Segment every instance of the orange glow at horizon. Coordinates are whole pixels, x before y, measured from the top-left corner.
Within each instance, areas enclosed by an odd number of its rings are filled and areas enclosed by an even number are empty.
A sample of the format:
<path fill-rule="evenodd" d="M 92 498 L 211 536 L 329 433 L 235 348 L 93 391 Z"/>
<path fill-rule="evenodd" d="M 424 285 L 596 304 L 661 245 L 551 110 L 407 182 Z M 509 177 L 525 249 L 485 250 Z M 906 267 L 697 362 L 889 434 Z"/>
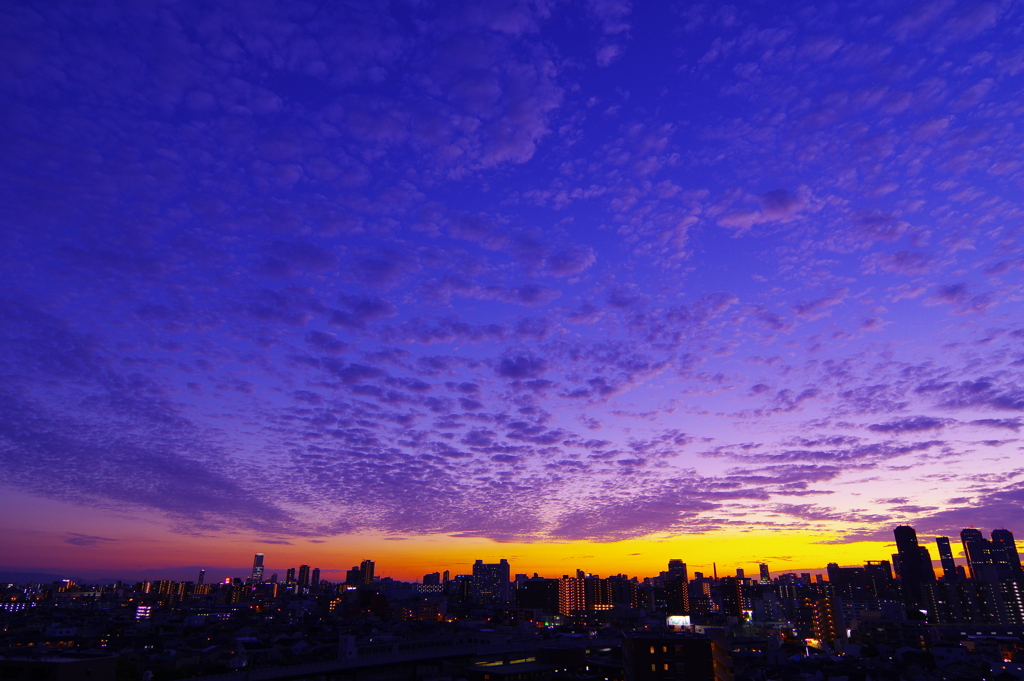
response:
<path fill-rule="evenodd" d="M 819 532 L 721 532 L 703 535 L 653 536 L 615 542 L 497 542 L 487 539 L 432 535 L 408 538 L 366 534 L 341 536 L 325 540 L 290 539 L 287 544 L 227 531 L 216 536 L 183 534 L 171 531 L 164 523 L 65 503 L 45 502 L 18 493 L 5 500 L 0 530 L 20 552 L 7 558 L 4 568 L 80 570 L 117 577 L 117 570 L 130 571 L 208 567 L 210 577 L 245 575 L 249 574 L 254 552 L 266 554 L 266 575 L 304 564 L 320 568 L 326 581 L 341 581 L 345 571 L 365 559 L 375 560 L 377 576 L 417 582 L 426 573 L 449 570 L 452 575 L 469 573 L 476 558 L 490 563 L 506 557 L 514 573 L 558 577 L 580 570 L 604 576 L 621 573 L 642 578 L 656 575 L 667 568 L 668 559 L 678 558 L 686 562 L 691 575 L 698 571 L 711 576 L 716 562 L 719 576 L 735 574 L 736 568 L 743 568 L 748 576 L 756 575 L 759 562 L 767 562 L 772 572 L 823 572 L 828 562 L 857 566 L 868 560 L 889 560 L 895 548 L 888 542 L 826 543 L 835 537 Z M 94 537 L 94 543 L 69 544 L 68 537 Z"/>

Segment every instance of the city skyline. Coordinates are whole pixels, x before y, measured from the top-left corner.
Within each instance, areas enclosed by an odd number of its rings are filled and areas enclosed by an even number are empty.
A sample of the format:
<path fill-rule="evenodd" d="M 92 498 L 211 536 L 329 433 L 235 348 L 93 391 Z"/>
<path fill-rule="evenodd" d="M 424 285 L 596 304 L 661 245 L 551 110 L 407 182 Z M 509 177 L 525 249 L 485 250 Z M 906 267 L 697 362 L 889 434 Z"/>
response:
<path fill-rule="evenodd" d="M 956 581 L 983 579 L 1007 579 L 1020 577 L 1021 563 L 1012 530 L 1002 527 L 993 529 L 988 540 L 976 527 L 963 528 L 958 535 L 960 549 L 952 550 L 949 537 L 933 536 L 934 553 L 927 542 L 921 543 L 912 527 L 900 526 L 894 529 L 898 539 L 889 546 L 898 552 L 891 555 L 893 568 L 898 575 L 901 569 L 899 554 L 919 547 L 928 553 L 927 567 L 931 569 L 931 580 Z M 264 564 L 266 554 L 257 552 L 254 556 L 251 574 L 245 581 L 254 584 L 274 582 L 308 585 L 311 566 L 317 583 L 322 579 L 333 583 L 370 584 L 383 578 L 418 582 L 420 577 L 407 567 L 379 570 L 374 559 L 362 559 L 352 568 L 303 564 L 298 567 L 269 567 Z M 713 561 L 708 564 L 692 563 L 680 558 L 670 558 L 667 562 L 669 574 L 676 570 L 683 575 L 701 574 L 705 577 L 731 576 L 742 577 L 748 570 L 753 580 L 756 573 L 762 580 L 769 575 L 808 574 L 820 577 L 833 567 L 855 567 L 873 560 L 864 556 L 847 565 L 832 561 L 825 566 L 771 570 L 769 563 L 759 562 L 753 570 L 751 564 L 726 565 Z M 173 577 L 186 582 L 189 574 L 200 573 L 198 583 L 202 584 L 207 572 L 207 566 L 178 566 L 170 568 L 151 568 L 148 575 L 135 575 L 145 580 L 156 580 Z M 475 575 L 475 568 L 485 561 L 477 558 L 470 563 L 434 564 L 421 577 L 460 576 Z M 504 565 L 504 575 L 510 579 L 513 574 L 539 575 L 531 566 L 518 566 L 527 571 L 519 574 L 509 566 L 507 558 L 501 557 L 485 567 L 496 568 L 498 563 Z M 226 574 L 219 582 L 228 583 L 242 579 L 230 568 L 219 566 L 211 568 L 212 573 L 221 572 Z M 587 570 L 585 564 L 565 564 L 561 568 L 566 575 L 574 572 L 598 575 L 598 571 Z M 609 574 L 645 579 L 666 572 L 658 570 L 651 574 L 633 573 L 613 569 Z M 976 563 L 992 565 L 993 572 L 979 575 Z M 900 531 L 906 540 L 908 530 L 911 544 L 900 548 Z M 449 568 L 458 565 L 468 567 L 463 571 L 453 571 Z M 971 544 L 978 544 L 972 559 Z M 879 562 L 890 565 L 888 555 Z M 1005 570 L 994 567 L 1000 564 L 1007 566 Z M 998 553 L 989 547 L 996 546 Z M 555 578 L 546 574 L 540 577 Z"/>
<path fill-rule="evenodd" d="M 549 573 L 587 562 L 595 572 L 642 574 L 680 556 L 690 564 L 813 569 L 891 555 L 892 526 L 911 525 L 923 536 L 953 536 L 971 523 L 990 529 L 1024 516 L 1024 354 L 1021 120 L 1023 6 L 1006 2 L 650 4 L 611 0 L 402 3 L 141 2 L 119 6 L 25 1 L 0 7 L 9 35 L 0 45 L 0 384 L 0 522 L 6 569 L 146 572 L 178 565 L 231 566 L 243 555 L 265 550 L 271 564 L 338 566 L 369 556 L 398 576 L 431 573 L 440 554 L 453 566 L 504 559 Z"/>

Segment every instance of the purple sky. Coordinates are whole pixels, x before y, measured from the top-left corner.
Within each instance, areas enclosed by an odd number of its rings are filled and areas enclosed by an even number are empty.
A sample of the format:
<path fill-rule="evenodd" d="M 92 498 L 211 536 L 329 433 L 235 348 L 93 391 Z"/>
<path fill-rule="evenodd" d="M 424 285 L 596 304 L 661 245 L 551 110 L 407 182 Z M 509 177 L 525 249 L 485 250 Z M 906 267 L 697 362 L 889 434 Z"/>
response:
<path fill-rule="evenodd" d="M 771 529 L 815 532 L 833 542 L 891 538 L 891 526 L 908 521 L 924 533 L 1013 524 L 1024 517 L 1020 431 L 1024 424 L 1021 202 L 1024 179 L 1024 15 L 1013 2 L 707 3 L 552 2 L 90 3 L 17 1 L 0 6 L 0 464 L 0 485 L 34 501 L 68 549 L 121 539 L 124 526 L 161 527 L 185 537 L 231 532 L 275 542 L 329 540 L 352 534 L 411 538 L 439 534 L 517 542 L 596 541 Z M 57 508 L 110 518 L 85 536 Z"/>

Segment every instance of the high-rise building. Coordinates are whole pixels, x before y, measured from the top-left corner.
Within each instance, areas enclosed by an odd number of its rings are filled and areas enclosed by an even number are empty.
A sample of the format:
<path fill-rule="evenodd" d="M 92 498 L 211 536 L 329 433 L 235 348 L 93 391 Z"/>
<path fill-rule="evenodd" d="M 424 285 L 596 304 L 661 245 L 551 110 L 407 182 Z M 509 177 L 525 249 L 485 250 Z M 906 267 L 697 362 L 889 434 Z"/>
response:
<path fill-rule="evenodd" d="M 205 575 L 205 569 L 200 569 L 197 581 L 197 585 L 201 585 L 200 586 L 204 585 Z"/>
<path fill-rule="evenodd" d="M 931 563 L 931 558 L 927 548 L 918 544 L 916 532 L 911 526 L 898 526 L 894 531 L 898 554 L 900 575 L 905 605 L 910 609 L 921 609 L 924 604 L 923 584 L 935 582 L 935 575 Z"/>
<path fill-rule="evenodd" d="M 319 568 L 313 568 L 311 572 L 311 577 L 310 581 L 312 587 L 318 587 L 320 584 L 320 576 L 321 572 Z"/>
<path fill-rule="evenodd" d="M 1012 532 L 1004 528 L 991 531 L 990 553 L 999 580 L 1022 579 L 1022 569 L 1020 559 Z"/>
<path fill-rule="evenodd" d="M 688 573 L 687 564 L 680 559 L 670 559 L 668 565 L 668 577 L 672 579 L 681 579 L 685 582 L 688 582 Z"/>
<path fill-rule="evenodd" d="M 996 582 L 998 577 L 992 558 L 990 542 L 983 535 L 981 531 L 975 528 L 964 528 L 960 534 L 961 540 L 967 560 L 972 581 Z"/>
<path fill-rule="evenodd" d="M 639 585 L 635 578 L 631 579 L 625 574 L 609 576 L 606 580 L 612 593 L 612 602 L 615 606 L 627 608 L 635 608 L 639 607 Z M 682 605 L 688 610 L 688 598 Z M 681 584 L 687 584 L 681 580 Z"/>
<path fill-rule="evenodd" d="M 256 584 L 260 584 L 263 582 L 264 570 L 264 553 L 255 553 L 254 558 L 251 576 L 251 583 Z"/>
<path fill-rule="evenodd" d="M 360 579 L 362 584 L 367 585 L 372 584 L 374 580 L 375 564 L 373 560 L 366 559 L 361 562 L 360 567 Z"/>
<path fill-rule="evenodd" d="M 881 597 L 883 593 L 891 588 L 893 583 L 893 576 L 890 561 L 867 561 L 864 566 L 866 581 L 866 585 L 876 597 Z"/>
<path fill-rule="evenodd" d="M 427 585 L 441 585 L 441 576 L 440 572 L 435 572 L 433 573 L 429 573 L 424 575 L 422 579 L 422 584 Z"/>
<path fill-rule="evenodd" d="M 586 609 L 584 576 L 582 571 L 577 571 L 577 575 L 573 578 L 566 574 L 559 580 L 558 589 L 558 612 L 563 615 L 569 615 L 576 611 L 582 611 Z"/>
<path fill-rule="evenodd" d="M 296 571 L 295 568 L 288 568 L 286 571 L 286 584 L 293 584 L 295 581 L 295 575 Z"/>
<path fill-rule="evenodd" d="M 719 582 L 723 614 L 743 619 L 744 601 L 744 586 L 743 579 L 738 577 L 723 577 Z"/>
<path fill-rule="evenodd" d="M 522 581 L 517 590 L 517 607 L 535 609 L 553 613 L 559 611 L 559 588 L 560 580 L 554 579 L 547 579 L 536 576 Z"/>
<path fill-rule="evenodd" d="M 302 565 L 299 567 L 298 578 L 298 583 L 300 587 L 305 587 L 309 586 L 310 570 L 310 565 Z"/>
<path fill-rule="evenodd" d="M 958 575 L 954 558 L 951 549 L 949 537 L 940 536 L 935 538 L 943 571 L 943 580 L 949 582 L 958 581 Z"/>
<path fill-rule="evenodd" d="M 812 620 L 813 631 L 816 639 L 825 643 L 830 643 L 840 638 L 844 638 L 845 628 L 840 601 L 828 595 L 817 598 L 814 602 Z"/>
<path fill-rule="evenodd" d="M 771 578 L 768 564 L 763 563 L 759 565 L 759 570 L 760 576 L 759 580 L 761 584 L 771 584 L 772 582 Z"/>
<path fill-rule="evenodd" d="M 362 584 L 362 578 L 360 569 L 358 566 L 354 566 L 346 572 L 345 584 L 356 586 Z"/>
<path fill-rule="evenodd" d="M 680 577 L 666 579 L 664 587 L 666 607 L 669 615 L 682 615 L 689 614 L 691 610 L 689 595 L 689 583 Z"/>
<path fill-rule="evenodd" d="M 486 564 L 479 558 L 473 565 L 472 597 L 481 603 L 502 604 L 508 603 L 510 599 L 510 566 L 506 559 L 500 559 L 499 563 L 493 564 Z"/>

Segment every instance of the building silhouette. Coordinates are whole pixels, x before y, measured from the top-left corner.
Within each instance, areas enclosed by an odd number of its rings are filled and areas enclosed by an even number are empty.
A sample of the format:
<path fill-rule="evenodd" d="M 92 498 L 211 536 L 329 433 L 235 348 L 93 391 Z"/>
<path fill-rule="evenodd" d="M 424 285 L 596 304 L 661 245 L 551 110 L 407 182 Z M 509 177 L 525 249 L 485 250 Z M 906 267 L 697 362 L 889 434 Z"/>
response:
<path fill-rule="evenodd" d="M 366 559 L 361 562 L 359 568 L 360 583 L 364 585 L 372 584 L 374 580 L 375 568 L 375 564 L 373 560 Z"/>
<path fill-rule="evenodd" d="M 725 642 L 710 637 L 691 634 L 654 634 L 643 632 L 632 632 L 625 635 L 623 642 L 623 660 L 625 681 L 685 681 L 690 679 L 704 681 L 733 681 L 732 659 Z"/>
<path fill-rule="evenodd" d="M 995 565 L 992 558 L 991 543 L 986 539 L 981 531 L 975 528 L 964 528 L 960 534 L 961 540 L 972 580 L 990 582 L 997 581 L 998 577 Z"/>
<path fill-rule="evenodd" d="M 1012 531 L 1002 528 L 991 531 L 990 554 L 999 580 L 1020 579 L 1023 575 L 1020 560 Z"/>
<path fill-rule="evenodd" d="M 472 578 L 472 597 L 479 603 L 499 604 L 508 603 L 510 599 L 510 566 L 506 559 L 500 559 L 499 563 L 491 564 L 486 564 L 479 558 L 473 565 Z"/>
<path fill-rule="evenodd" d="M 263 582 L 264 572 L 264 553 L 255 553 L 250 580 L 252 584 L 259 584 Z"/>
<path fill-rule="evenodd" d="M 895 528 L 894 533 L 898 552 L 894 555 L 894 559 L 898 564 L 898 572 L 901 582 L 904 603 L 909 610 L 921 610 L 925 602 L 922 585 L 935 582 L 935 574 L 931 564 L 931 557 L 926 547 L 919 545 L 915 529 L 906 525 Z"/>
<path fill-rule="evenodd" d="M 951 548 L 950 541 L 948 537 L 941 536 L 936 538 L 936 542 L 943 572 L 943 579 L 947 582 L 959 581 L 959 576 Z"/>

